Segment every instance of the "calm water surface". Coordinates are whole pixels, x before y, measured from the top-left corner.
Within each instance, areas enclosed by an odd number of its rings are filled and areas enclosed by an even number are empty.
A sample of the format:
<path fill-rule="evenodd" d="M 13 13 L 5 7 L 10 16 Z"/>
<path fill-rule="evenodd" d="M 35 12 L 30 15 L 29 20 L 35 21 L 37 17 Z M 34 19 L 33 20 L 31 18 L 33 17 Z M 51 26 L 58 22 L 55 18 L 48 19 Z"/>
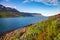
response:
<path fill-rule="evenodd" d="M 33 24 L 42 20 L 46 18 L 42 17 L 18 17 L 16 18 L 0 18 L 0 33 L 4 33 L 8 31 L 12 31 L 11 30 L 20 28 L 30 24 Z"/>

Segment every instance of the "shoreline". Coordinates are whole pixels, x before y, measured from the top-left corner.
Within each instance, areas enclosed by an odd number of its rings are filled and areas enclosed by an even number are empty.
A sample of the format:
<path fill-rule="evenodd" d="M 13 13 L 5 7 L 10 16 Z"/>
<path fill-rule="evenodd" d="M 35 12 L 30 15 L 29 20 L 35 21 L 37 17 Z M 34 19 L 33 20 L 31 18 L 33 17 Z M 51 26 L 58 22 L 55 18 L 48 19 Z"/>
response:
<path fill-rule="evenodd" d="M 29 24 L 31 25 L 24 26 L 24 27 L 13 30 L 7 32 L 1 35 L 0 33 L 0 40 L 3 40 L 1 39 L 5 40 L 9 40 L 16 35 L 19 34 L 23 33 L 23 34 L 27 32 L 28 28 L 33 25 L 35 24 Z"/>
<path fill-rule="evenodd" d="M 37 24 L 38 23 L 40 22 L 35 22 L 37 23 L 34 23 L 24 26 L 23 27 L 14 29 L 15 30 L 8 31 L 2 34 L 0 34 L 0 40 L 3 40 L 1 39 L 6 40 L 11 40 L 11 38 L 18 34 L 22 35 L 21 34 L 21 33 L 25 34 L 29 28 L 30 27 Z"/>
<path fill-rule="evenodd" d="M 17 30 L 22 29 L 29 26 L 33 25 L 35 24 L 29 24 L 29 25 L 21 27 L 22 28 L 17 28 L 12 30 L 0 33 L 0 37 L 2 35 L 4 35 L 13 31 Z"/>

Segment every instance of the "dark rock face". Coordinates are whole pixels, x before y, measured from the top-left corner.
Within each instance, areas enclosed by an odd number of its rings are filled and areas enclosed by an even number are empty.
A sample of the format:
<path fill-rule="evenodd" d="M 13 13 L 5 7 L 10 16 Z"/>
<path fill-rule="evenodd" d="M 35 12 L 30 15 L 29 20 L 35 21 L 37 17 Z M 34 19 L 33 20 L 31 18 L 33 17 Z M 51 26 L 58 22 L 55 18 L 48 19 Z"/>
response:
<path fill-rule="evenodd" d="M 0 4 L 0 11 L 4 11 L 13 12 L 17 13 L 15 12 L 19 13 L 19 11 L 14 8 L 6 7 Z"/>
<path fill-rule="evenodd" d="M 5 10 L 5 6 L 4 6 L 0 4 L 0 11 L 1 11 Z"/>

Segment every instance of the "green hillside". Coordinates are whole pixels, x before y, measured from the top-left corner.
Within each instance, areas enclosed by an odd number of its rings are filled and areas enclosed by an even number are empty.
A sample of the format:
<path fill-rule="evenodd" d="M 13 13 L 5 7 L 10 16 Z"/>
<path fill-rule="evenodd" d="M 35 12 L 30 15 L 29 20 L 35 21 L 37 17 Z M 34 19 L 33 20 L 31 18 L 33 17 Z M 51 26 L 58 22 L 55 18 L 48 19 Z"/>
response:
<path fill-rule="evenodd" d="M 60 40 L 60 14 L 56 15 L 51 17 L 50 16 L 48 20 L 44 20 L 40 22 L 33 25 L 28 26 L 28 29 L 26 26 L 26 31 L 24 32 L 21 33 L 23 34 L 18 34 L 14 36 L 11 40 L 18 40 L 16 39 L 21 40 L 19 39 L 24 40 Z"/>
<path fill-rule="evenodd" d="M 21 14 L 20 14 L 13 12 L 6 12 L 2 11 L 4 12 L 0 12 L 0 18 L 12 17 L 18 17 L 23 15 Z"/>
<path fill-rule="evenodd" d="M 9 17 L 16 17 L 21 15 L 13 12 L 0 12 L 0 18 L 4 17 L 2 18 Z"/>

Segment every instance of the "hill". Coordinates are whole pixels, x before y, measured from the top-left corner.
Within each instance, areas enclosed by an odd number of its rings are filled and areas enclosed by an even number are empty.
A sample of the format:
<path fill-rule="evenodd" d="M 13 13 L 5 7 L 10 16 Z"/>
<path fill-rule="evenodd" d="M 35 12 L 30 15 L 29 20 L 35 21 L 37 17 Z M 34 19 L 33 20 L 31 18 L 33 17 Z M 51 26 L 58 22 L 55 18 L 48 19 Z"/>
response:
<path fill-rule="evenodd" d="M 23 28 L 12 31 L 6 34 L 4 35 L 6 36 L 1 36 L 5 39 L 8 40 L 12 39 L 10 40 L 21 40 L 19 39 L 24 40 L 60 40 L 60 14 L 56 15 L 50 17 L 46 20 L 44 20 L 38 23 L 29 25 Z"/>
<path fill-rule="evenodd" d="M 27 17 L 31 16 L 29 17 L 34 16 L 43 16 L 41 14 L 37 13 L 30 13 L 20 12 L 14 8 L 6 7 L 0 4 L 0 18 L 4 18 L 11 17 L 24 17 L 29 16 Z"/>
<path fill-rule="evenodd" d="M 28 40 L 60 40 L 60 14 L 57 14 L 59 15 L 55 15 L 48 18 L 50 19 L 44 20 L 42 21 L 33 25 L 31 25 L 27 27 L 26 27 L 25 31 L 26 29 L 25 33 L 22 34 L 22 36 L 17 36 L 21 38 L 19 39 L 25 40 L 23 39 Z M 17 40 L 16 36 L 20 34 L 17 34 L 15 37 Z M 13 39 L 14 39 L 14 38 L 13 37 Z"/>

